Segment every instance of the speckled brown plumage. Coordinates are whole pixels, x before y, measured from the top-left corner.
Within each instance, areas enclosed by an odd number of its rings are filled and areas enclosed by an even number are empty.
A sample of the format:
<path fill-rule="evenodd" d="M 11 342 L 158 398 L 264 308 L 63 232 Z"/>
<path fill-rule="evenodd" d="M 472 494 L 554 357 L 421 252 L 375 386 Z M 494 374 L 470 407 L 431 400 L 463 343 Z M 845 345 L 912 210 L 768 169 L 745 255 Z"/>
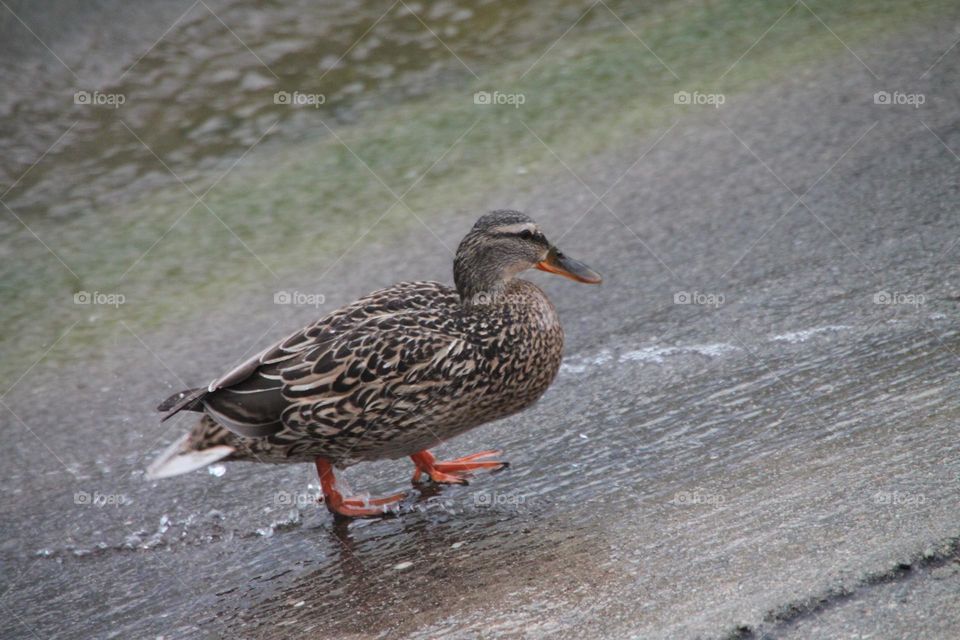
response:
<path fill-rule="evenodd" d="M 294 335 L 257 358 L 262 363 L 245 382 L 244 391 L 257 386 L 278 397 L 257 404 L 286 404 L 280 414 L 282 428 L 263 438 L 245 438 L 217 425 L 210 415 L 193 445 L 200 450 L 212 443 L 232 445 L 237 451 L 227 459 L 252 459 L 268 462 L 311 462 L 318 456 L 328 457 L 340 468 L 359 461 L 409 456 L 485 422 L 504 417 L 531 405 L 550 385 L 562 361 L 563 333 L 553 306 L 537 286 L 518 279 L 509 286 L 508 303 L 463 307 L 455 290 L 434 282 L 403 283 L 374 293 L 350 306 L 356 308 L 332 323 L 326 319 Z M 234 388 L 229 387 L 205 395 L 207 409 L 238 421 L 243 408 L 252 404 Z M 243 417 L 256 418 L 250 410 Z"/>

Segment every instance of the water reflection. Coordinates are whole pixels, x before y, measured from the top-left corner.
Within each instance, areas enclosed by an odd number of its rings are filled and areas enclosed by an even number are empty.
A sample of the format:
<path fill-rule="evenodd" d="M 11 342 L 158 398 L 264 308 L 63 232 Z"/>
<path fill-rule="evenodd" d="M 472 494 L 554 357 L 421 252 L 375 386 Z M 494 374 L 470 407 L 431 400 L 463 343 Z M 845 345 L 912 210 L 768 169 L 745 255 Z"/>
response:
<path fill-rule="evenodd" d="M 275 594 L 249 603 L 231 593 L 220 598 L 221 611 L 217 618 L 233 633 L 242 634 L 267 619 L 274 626 L 326 632 L 340 635 L 408 631 L 439 619 L 441 602 L 474 598 L 501 589 L 516 589 L 519 575 L 543 593 L 562 583 L 580 580 L 574 574 L 580 565 L 591 563 L 603 535 L 589 537 L 567 521 L 516 510 L 477 510 L 460 513 L 453 517 L 439 510 L 394 520 L 351 525 L 344 521 L 333 522 L 297 535 L 310 536 L 330 552 L 319 567 L 282 586 Z"/>

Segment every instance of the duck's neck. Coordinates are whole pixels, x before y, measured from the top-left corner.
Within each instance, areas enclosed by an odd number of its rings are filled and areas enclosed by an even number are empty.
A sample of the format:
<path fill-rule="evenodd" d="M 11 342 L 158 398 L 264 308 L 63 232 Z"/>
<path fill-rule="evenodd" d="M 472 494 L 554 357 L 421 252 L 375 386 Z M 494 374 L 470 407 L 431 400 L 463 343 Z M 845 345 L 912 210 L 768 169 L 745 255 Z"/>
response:
<path fill-rule="evenodd" d="M 479 303 L 487 304 L 490 300 L 495 299 L 503 293 L 508 283 L 515 274 L 501 255 L 488 249 L 468 236 L 461 244 L 454 260 L 454 281 L 462 303 L 467 306 Z"/>
<path fill-rule="evenodd" d="M 455 283 L 463 306 L 471 306 L 479 304 L 491 304 L 502 298 L 510 281 L 499 277 L 479 278 L 475 277 L 457 279 L 455 274 Z"/>

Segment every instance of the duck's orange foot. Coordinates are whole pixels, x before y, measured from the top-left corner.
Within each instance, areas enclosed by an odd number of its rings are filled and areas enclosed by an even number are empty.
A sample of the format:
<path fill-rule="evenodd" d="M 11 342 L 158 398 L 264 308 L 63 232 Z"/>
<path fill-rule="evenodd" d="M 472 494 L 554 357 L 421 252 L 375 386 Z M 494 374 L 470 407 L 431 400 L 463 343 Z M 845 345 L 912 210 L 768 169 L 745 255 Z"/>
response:
<path fill-rule="evenodd" d="M 350 518 L 359 518 L 382 517 L 396 514 L 396 510 L 390 507 L 406 498 L 406 493 L 399 493 L 379 498 L 345 497 L 336 489 L 333 468 L 329 461 L 317 457 L 316 464 L 323 494 L 323 501 L 329 511 L 336 516 Z"/>
<path fill-rule="evenodd" d="M 396 514 L 397 510 L 390 506 L 401 502 L 406 496 L 405 492 L 379 498 L 344 497 L 336 492 L 329 497 L 325 496 L 323 500 L 329 511 L 335 515 L 350 518 L 367 518 L 391 516 Z"/>
<path fill-rule="evenodd" d="M 472 471 L 482 469 L 498 470 L 509 466 L 509 462 L 483 459 L 499 455 L 503 452 L 492 450 L 485 451 L 448 461 L 437 461 L 434 455 L 426 449 L 410 456 L 416 467 L 413 476 L 413 482 L 418 482 L 422 474 L 426 474 L 434 483 L 443 484 L 468 484 L 466 477 Z"/>

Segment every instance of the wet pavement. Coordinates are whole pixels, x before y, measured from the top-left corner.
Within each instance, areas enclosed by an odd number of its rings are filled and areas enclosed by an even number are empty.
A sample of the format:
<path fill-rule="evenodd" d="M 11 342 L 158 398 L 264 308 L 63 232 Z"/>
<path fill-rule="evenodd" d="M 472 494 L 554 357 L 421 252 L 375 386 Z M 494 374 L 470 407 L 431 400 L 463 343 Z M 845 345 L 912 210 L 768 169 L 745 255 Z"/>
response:
<path fill-rule="evenodd" d="M 515 206 L 531 213 L 556 243 L 605 275 L 604 286 L 587 288 L 535 274 L 559 307 L 567 332 L 567 358 L 557 381 L 535 409 L 476 430 L 440 448 L 443 456 L 501 447 L 513 466 L 463 487 L 413 490 L 401 518 L 339 525 L 312 502 L 318 487 L 310 469 L 231 464 L 156 483 L 142 478 L 146 461 L 190 424 L 186 416 L 160 426 L 151 406 L 172 391 L 206 381 L 248 352 L 311 319 L 312 308 L 279 310 L 260 292 L 211 311 L 202 319 L 118 336 L 94 362 L 60 364 L 55 348 L 4 395 L 6 410 L 0 598 L 3 637 L 438 637 L 718 638 L 741 637 L 957 637 L 957 546 L 960 541 L 960 460 L 956 435 L 960 339 L 955 319 L 960 294 L 958 192 L 957 55 L 955 20 L 909 26 L 880 42 L 744 94 L 728 97 L 722 109 L 687 114 L 628 149 L 573 162 L 559 158 L 536 190 L 518 195 L 491 190 L 477 208 Z M 448 278 L 451 247 L 479 212 L 459 210 L 411 227 L 403 237 L 371 236 L 386 249 L 343 258 L 323 287 L 331 307 L 395 279 Z M 409 482 L 410 464 L 395 462 L 356 466 L 344 475 L 356 490 L 382 493 Z M 923 93 L 923 106 L 874 104 L 876 91 Z M 288 286 L 310 291 L 311 273 Z"/>

